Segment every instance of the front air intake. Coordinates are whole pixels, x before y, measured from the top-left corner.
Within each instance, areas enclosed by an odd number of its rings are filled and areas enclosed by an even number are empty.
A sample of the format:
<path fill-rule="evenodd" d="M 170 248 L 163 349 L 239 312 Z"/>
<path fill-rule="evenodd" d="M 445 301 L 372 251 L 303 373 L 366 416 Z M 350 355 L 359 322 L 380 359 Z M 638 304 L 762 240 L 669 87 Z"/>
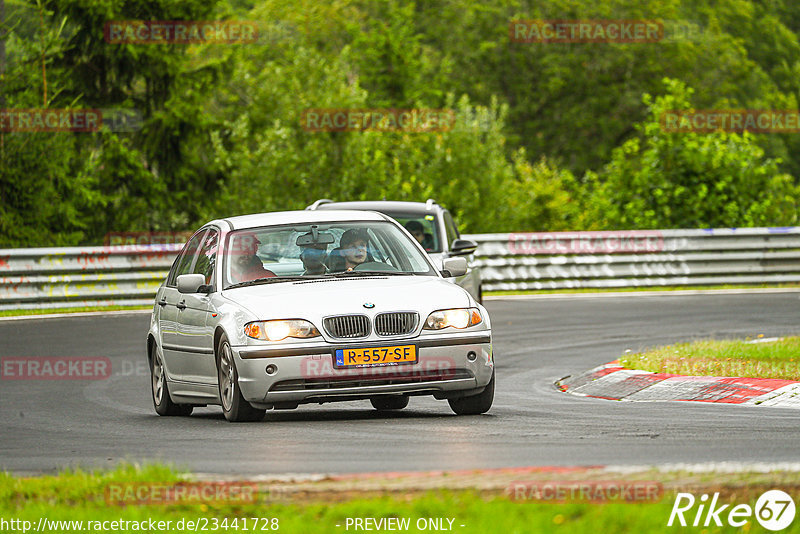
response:
<path fill-rule="evenodd" d="M 366 337 L 370 334 L 370 325 L 369 318 L 363 315 L 345 315 L 329 317 L 324 319 L 323 324 L 325 330 L 331 337 L 343 339 L 350 339 Z"/>
<path fill-rule="evenodd" d="M 383 336 L 392 336 L 410 334 L 416 329 L 419 315 L 415 312 L 393 312 L 391 313 L 382 313 L 377 315 L 375 319 L 375 330 L 378 335 Z"/>

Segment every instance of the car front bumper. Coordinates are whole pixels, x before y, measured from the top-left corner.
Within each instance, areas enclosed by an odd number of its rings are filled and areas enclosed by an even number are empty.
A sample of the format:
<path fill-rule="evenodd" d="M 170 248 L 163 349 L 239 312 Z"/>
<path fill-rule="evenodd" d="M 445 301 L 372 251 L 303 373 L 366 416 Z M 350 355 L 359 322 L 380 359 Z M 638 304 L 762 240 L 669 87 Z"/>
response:
<path fill-rule="evenodd" d="M 491 331 L 479 331 L 454 334 L 425 335 L 410 339 L 373 340 L 348 343 L 293 343 L 276 346 L 243 346 L 233 347 L 242 395 L 249 402 L 257 407 L 292 407 L 297 404 L 361 399 L 379 395 L 433 395 L 440 399 L 479 393 L 490 381 L 493 370 Z M 417 363 L 386 366 L 337 369 L 334 365 L 334 349 L 416 344 L 418 357 Z"/>

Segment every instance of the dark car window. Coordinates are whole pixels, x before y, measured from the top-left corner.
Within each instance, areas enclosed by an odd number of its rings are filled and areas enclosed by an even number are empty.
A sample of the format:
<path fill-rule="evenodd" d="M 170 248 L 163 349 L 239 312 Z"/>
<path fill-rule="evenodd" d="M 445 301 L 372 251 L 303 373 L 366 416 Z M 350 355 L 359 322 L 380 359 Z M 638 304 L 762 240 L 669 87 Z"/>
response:
<path fill-rule="evenodd" d="M 399 222 L 402 225 L 419 240 L 418 235 L 422 236 L 422 240 L 420 243 L 427 252 L 441 252 L 443 248 L 442 244 L 443 240 L 439 230 L 439 226 L 435 215 L 431 214 L 420 215 L 404 213 L 381 211 L 385 214 Z M 419 230 L 421 227 L 421 234 L 411 230 Z"/>
<path fill-rule="evenodd" d="M 177 277 L 181 275 L 190 273 L 199 249 L 201 245 L 203 236 L 206 234 L 206 230 L 201 230 L 190 239 L 182 251 L 177 263 L 177 267 L 171 274 L 170 278 L 167 283 L 168 286 L 175 286 Z"/>
<path fill-rule="evenodd" d="M 218 246 L 218 239 L 219 237 L 217 229 L 210 229 L 203 239 L 202 246 L 199 252 L 198 257 L 193 269 L 193 273 L 198 274 L 203 274 L 207 285 L 212 283 L 212 277 L 216 262 Z"/>
<path fill-rule="evenodd" d="M 451 215 L 448 211 L 444 211 L 444 220 L 445 228 L 447 236 L 447 243 L 449 249 L 453 242 L 460 237 L 460 235 Z"/>

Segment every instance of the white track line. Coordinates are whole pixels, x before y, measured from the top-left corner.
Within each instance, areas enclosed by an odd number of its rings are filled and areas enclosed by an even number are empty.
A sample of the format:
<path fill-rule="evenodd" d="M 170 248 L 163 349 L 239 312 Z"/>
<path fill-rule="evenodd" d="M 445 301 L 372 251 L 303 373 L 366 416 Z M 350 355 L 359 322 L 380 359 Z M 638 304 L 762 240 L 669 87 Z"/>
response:
<path fill-rule="evenodd" d="M 638 297 L 671 296 L 689 296 L 722 294 L 775 293 L 800 293 L 800 288 L 754 288 L 750 289 L 728 289 L 656 291 L 605 292 L 589 293 L 560 293 L 512 295 L 484 295 L 483 300 L 528 300 L 551 299 L 570 299 L 603 298 Z"/>
<path fill-rule="evenodd" d="M 740 462 L 724 461 L 722 462 L 650 464 L 591 466 L 584 467 L 588 471 L 598 471 L 607 473 L 624 474 L 644 473 L 653 471 L 661 473 L 679 472 L 702 473 L 761 473 L 784 472 L 800 472 L 800 463 L 794 462 Z M 198 472 L 185 474 L 181 477 L 188 480 L 249 481 L 263 483 L 307 483 L 322 482 L 339 475 L 339 473 L 250 474 L 239 476 L 232 474 L 206 473 Z M 475 469 L 473 474 L 501 475 L 507 472 L 511 473 L 519 467 Z M 459 469 L 449 471 L 443 470 L 424 472 L 423 475 L 432 478 L 440 478 Z M 364 479 L 375 479 L 376 472 L 364 473 Z M 408 478 L 419 478 L 421 472 L 408 472 Z M 348 477 L 348 482 L 357 482 L 360 478 L 357 473 L 353 478 Z M 392 476 L 403 478 L 402 473 L 391 471 Z"/>

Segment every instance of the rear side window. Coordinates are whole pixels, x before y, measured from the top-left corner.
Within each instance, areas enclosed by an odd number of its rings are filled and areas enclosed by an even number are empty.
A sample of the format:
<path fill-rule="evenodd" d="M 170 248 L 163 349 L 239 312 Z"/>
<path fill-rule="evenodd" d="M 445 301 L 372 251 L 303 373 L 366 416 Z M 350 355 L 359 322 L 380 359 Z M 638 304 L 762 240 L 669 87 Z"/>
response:
<path fill-rule="evenodd" d="M 168 286 L 175 286 L 177 277 L 181 275 L 190 273 L 195 259 L 203 241 L 203 237 L 207 232 L 204 230 L 195 234 L 189 241 L 182 251 L 180 256 L 177 261 L 177 268 L 173 270 L 167 283 Z"/>

